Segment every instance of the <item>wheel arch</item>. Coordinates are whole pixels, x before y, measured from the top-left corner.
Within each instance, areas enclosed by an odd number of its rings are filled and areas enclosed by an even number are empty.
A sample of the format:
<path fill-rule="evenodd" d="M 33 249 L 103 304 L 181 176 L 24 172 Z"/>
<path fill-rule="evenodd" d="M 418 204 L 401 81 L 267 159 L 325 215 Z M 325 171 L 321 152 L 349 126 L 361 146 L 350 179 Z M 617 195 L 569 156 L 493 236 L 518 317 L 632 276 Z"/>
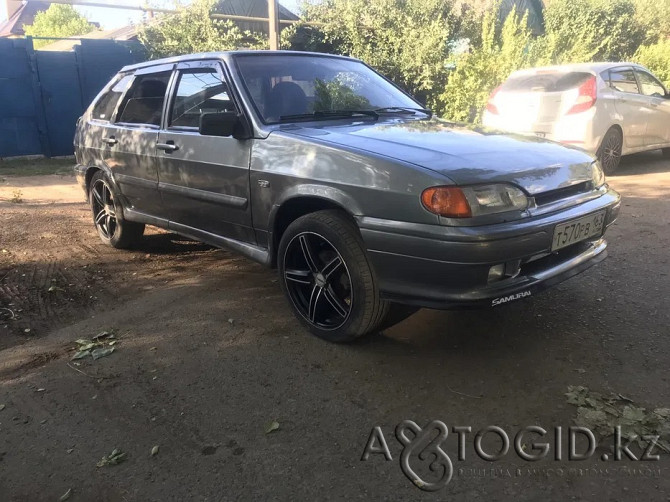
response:
<path fill-rule="evenodd" d="M 285 231 L 292 222 L 304 215 L 323 210 L 338 210 L 353 222 L 357 226 L 355 215 L 351 205 L 346 205 L 343 201 L 315 194 L 297 194 L 286 199 L 280 204 L 274 206 L 270 216 L 270 234 L 271 266 L 276 268 L 277 262 L 277 251 L 279 247 L 279 243 Z"/>
<path fill-rule="evenodd" d="M 621 136 L 622 140 L 622 155 L 624 154 L 623 152 L 625 149 L 624 132 L 622 126 L 618 123 L 615 122 L 608 127 L 603 135 L 601 139 L 596 153 L 600 152 L 604 140 L 610 130 L 614 129 L 618 130 Z"/>

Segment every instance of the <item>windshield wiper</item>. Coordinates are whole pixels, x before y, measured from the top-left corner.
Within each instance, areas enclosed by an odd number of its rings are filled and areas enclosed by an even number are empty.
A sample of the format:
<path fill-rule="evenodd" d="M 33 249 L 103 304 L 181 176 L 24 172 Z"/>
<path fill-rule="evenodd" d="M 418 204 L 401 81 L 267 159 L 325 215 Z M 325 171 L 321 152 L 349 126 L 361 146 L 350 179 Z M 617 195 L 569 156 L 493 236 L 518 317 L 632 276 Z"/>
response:
<path fill-rule="evenodd" d="M 409 114 L 414 115 L 418 112 L 424 113 L 430 117 L 432 116 L 432 111 L 428 109 L 424 108 L 401 107 L 397 106 L 393 106 L 389 107 L 384 107 L 373 110 L 378 113 L 390 113 Z"/>
<path fill-rule="evenodd" d="M 286 115 L 279 116 L 279 120 L 285 120 L 318 119 L 327 118 L 325 119 L 334 118 L 346 118 L 358 115 L 370 116 L 376 119 L 380 116 L 377 111 L 371 110 L 332 110 L 328 111 L 317 111 L 310 113 Z"/>

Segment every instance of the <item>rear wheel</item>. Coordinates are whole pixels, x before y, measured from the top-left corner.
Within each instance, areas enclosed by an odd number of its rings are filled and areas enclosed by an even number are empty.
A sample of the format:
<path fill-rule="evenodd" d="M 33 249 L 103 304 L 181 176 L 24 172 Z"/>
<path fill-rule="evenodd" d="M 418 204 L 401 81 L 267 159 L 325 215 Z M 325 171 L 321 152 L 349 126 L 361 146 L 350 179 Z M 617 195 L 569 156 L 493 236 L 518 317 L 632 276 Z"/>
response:
<path fill-rule="evenodd" d="M 104 243 L 116 248 L 127 248 L 132 246 L 142 237 L 144 230 L 144 224 L 132 222 L 123 219 L 123 212 L 118 198 L 115 194 L 111 184 L 104 172 L 99 171 L 92 176 L 89 192 L 89 200 L 95 226 L 101 239 Z"/>
<path fill-rule="evenodd" d="M 381 299 L 372 269 L 367 259 L 364 245 L 357 228 L 344 214 L 333 210 L 325 210 L 302 216 L 289 225 L 281 239 L 278 252 L 278 264 L 281 286 L 299 320 L 316 336 L 332 342 L 348 342 L 376 330 L 388 311 L 388 302 Z"/>
<path fill-rule="evenodd" d="M 601 145 L 598 151 L 597 156 L 606 175 L 612 175 L 618 168 L 621 157 L 623 139 L 621 131 L 618 128 L 614 127 L 609 129 L 604 137 Z"/>

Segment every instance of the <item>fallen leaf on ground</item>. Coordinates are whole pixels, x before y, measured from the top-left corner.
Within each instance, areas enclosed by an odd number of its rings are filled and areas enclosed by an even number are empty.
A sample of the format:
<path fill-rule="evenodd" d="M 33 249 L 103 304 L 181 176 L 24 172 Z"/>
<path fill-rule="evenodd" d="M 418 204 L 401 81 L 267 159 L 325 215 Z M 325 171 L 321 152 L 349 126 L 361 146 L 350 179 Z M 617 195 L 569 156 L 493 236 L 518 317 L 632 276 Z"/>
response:
<path fill-rule="evenodd" d="M 150 454 L 151 456 L 155 456 L 159 451 L 159 447 L 160 446 L 156 445 L 152 447 Z"/>
<path fill-rule="evenodd" d="M 0 404 L 0 411 L 4 410 L 6 406 L 5 404 Z"/>
<path fill-rule="evenodd" d="M 108 356 L 114 352 L 114 347 L 110 347 L 112 348 L 98 348 L 91 351 L 91 355 L 94 360 L 100 359 L 100 358 Z"/>
<path fill-rule="evenodd" d="M 577 414 L 574 420 L 576 425 L 586 427 L 600 438 L 612 436 L 616 427 L 620 427 L 622 438 L 637 443 L 640 448 L 647 446 L 643 436 L 658 436 L 656 446 L 670 454 L 670 408 L 658 408 L 651 410 L 634 405 L 633 400 L 621 394 L 614 394 L 604 395 L 582 386 L 569 386 L 566 395 L 568 403 L 577 406 Z"/>
<path fill-rule="evenodd" d="M 265 433 L 268 434 L 274 431 L 279 430 L 280 426 L 280 424 L 276 421 L 272 421 L 267 425 L 265 429 Z"/>
<path fill-rule="evenodd" d="M 69 499 L 72 493 L 72 489 L 70 487 L 59 499 L 60 502 L 61 502 L 65 501 Z"/>
<path fill-rule="evenodd" d="M 118 449 L 114 449 L 109 455 L 104 457 L 97 463 L 97 467 L 101 467 L 109 465 L 116 465 L 126 460 L 126 453 L 125 453 Z"/>
<path fill-rule="evenodd" d="M 80 350 L 74 354 L 71 360 L 76 360 L 84 358 L 90 355 L 92 351 L 88 350 Z"/>

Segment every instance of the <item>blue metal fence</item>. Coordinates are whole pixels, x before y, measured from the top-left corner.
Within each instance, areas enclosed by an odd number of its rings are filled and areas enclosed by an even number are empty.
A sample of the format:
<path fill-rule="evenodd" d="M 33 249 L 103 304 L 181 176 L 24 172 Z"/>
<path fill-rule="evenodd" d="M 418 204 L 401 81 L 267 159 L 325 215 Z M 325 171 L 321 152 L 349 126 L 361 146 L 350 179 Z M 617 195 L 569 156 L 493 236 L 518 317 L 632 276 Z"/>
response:
<path fill-rule="evenodd" d="M 0 39 L 0 158 L 24 155 L 41 154 L 49 157 L 73 154 L 72 142 L 76 120 L 109 79 L 123 66 L 145 60 L 147 55 L 140 43 L 84 39 L 70 52 L 34 51 L 31 39 Z"/>

